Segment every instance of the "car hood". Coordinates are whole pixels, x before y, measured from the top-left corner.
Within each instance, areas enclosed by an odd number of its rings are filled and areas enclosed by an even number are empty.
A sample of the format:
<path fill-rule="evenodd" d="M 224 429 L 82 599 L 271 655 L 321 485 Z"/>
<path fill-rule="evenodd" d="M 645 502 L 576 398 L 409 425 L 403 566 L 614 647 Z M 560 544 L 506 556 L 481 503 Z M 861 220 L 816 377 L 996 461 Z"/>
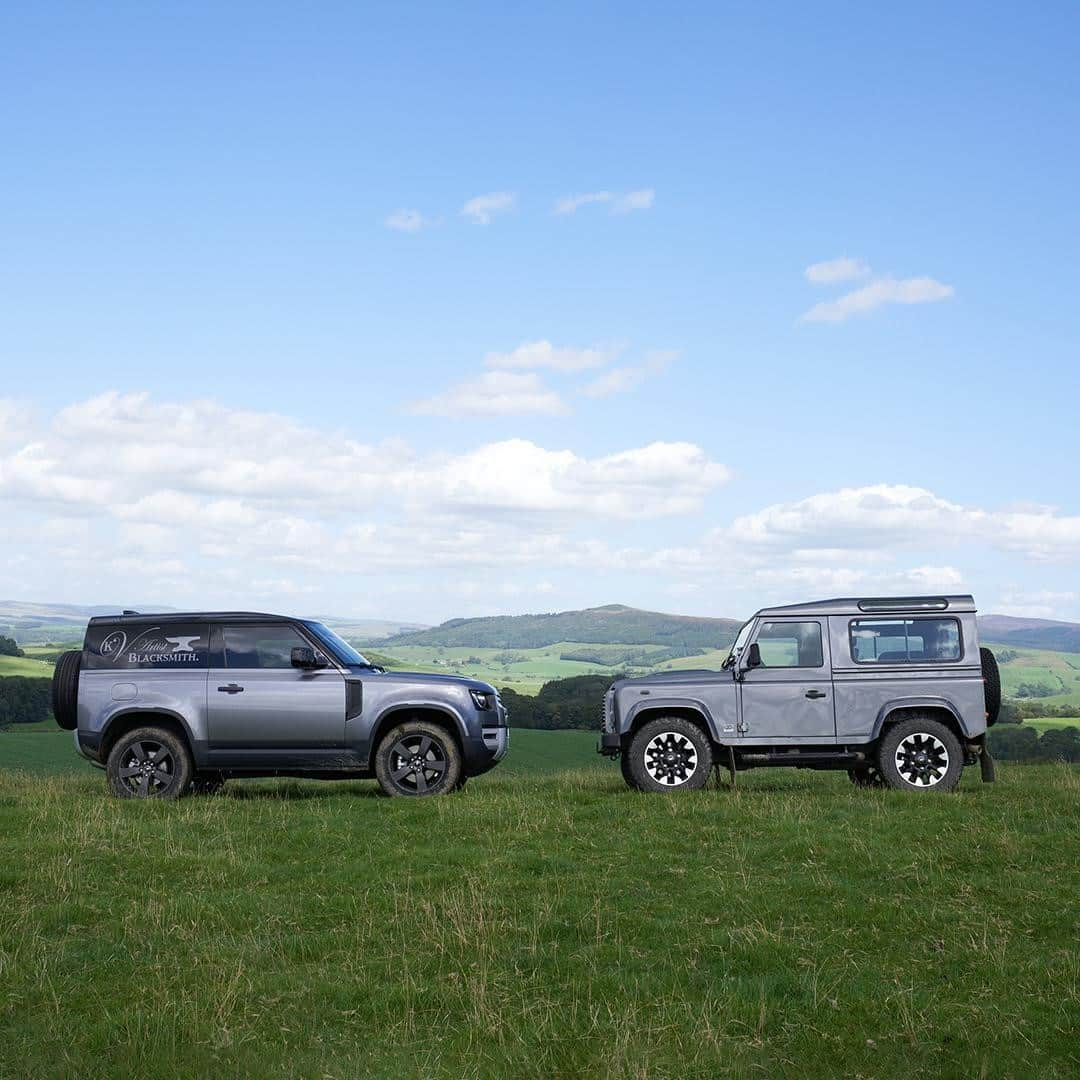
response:
<path fill-rule="evenodd" d="M 714 680 L 718 677 L 730 673 L 720 671 L 716 669 L 686 669 L 664 672 L 660 672 L 629 679 L 618 680 L 613 684 L 617 689 L 626 686 L 640 687 L 645 686 L 662 686 L 682 683 L 707 678 Z"/>
<path fill-rule="evenodd" d="M 482 681 L 461 676 L 454 676 L 431 673 L 408 672 L 395 669 L 382 672 L 374 672 L 368 667 L 353 666 L 349 669 L 354 674 L 373 677 L 385 682 L 436 687 L 462 687 L 488 693 L 495 693 L 495 687 Z"/>

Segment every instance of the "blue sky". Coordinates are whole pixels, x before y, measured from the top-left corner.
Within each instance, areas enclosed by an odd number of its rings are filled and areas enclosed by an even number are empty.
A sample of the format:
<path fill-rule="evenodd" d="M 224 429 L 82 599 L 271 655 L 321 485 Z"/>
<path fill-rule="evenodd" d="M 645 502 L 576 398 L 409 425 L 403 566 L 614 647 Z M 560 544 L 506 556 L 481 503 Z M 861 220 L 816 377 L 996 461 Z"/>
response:
<path fill-rule="evenodd" d="M 1076 463 L 1080 115 L 1075 50 L 1080 13 L 1074 4 L 1018 5 L 546 5 L 526 12 L 500 5 L 72 5 L 6 4 L 0 14 L 0 499 L 0 594 L 14 599 L 254 606 L 433 621 L 454 615 L 568 608 L 615 601 L 677 611 L 739 616 L 766 602 L 841 593 L 973 589 L 983 609 L 1080 619 L 1080 507 Z"/>

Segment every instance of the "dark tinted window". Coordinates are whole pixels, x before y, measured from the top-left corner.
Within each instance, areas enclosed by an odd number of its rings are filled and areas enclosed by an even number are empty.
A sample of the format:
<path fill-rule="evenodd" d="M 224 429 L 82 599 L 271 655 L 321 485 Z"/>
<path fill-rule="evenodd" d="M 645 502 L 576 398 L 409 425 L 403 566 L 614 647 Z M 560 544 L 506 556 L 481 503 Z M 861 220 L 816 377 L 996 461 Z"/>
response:
<path fill-rule="evenodd" d="M 88 668 L 109 670 L 203 668 L 208 666 L 209 633 L 207 624 L 194 623 L 149 622 L 135 624 L 92 626 L 88 629 L 86 644 L 86 663 Z"/>
<path fill-rule="evenodd" d="M 226 627 L 223 632 L 225 659 L 226 666 L 232 668 L 262 668 L 266 669 L 291 668 L 291 648 L 310 645 L 296 630 L 286 625 Z"/>
<path fill-rule="evenodd" d="M 959 621 L 952 618 L 927 618 L 923 619 L 854 619 L 850 625 L 850 641 L 853 660 L 862 663 L 894 663 L 954 661 L 960 659 L 961 647 Z"/>
<path fill-rule="evenodd" d="M 800 622 L 764 622 L 758 631 L 756 638 L 764 667 L 774 668 L 823 667 L 823 657 L 821 627 L 819 622 Z"/>

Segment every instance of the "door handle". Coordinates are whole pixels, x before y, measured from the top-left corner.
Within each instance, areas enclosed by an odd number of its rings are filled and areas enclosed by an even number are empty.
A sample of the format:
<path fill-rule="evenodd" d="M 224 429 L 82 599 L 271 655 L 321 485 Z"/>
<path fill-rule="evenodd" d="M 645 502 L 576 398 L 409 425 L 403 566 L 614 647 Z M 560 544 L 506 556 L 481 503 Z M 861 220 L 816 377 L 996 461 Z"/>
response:
<path fill-rule="evenodd" d="M 227 685 L 218 687 L 218 692 L 222 692 L 232 694 L 243 692 L 244 687 L 234 683 L 231 683 Z"/>
<path fill-rule="evenodd" d="M 809 699 L 819 699 L 827 697 L 826 692 L 819 690 L 812 689 L 805 692 L 805 697 Z"/>

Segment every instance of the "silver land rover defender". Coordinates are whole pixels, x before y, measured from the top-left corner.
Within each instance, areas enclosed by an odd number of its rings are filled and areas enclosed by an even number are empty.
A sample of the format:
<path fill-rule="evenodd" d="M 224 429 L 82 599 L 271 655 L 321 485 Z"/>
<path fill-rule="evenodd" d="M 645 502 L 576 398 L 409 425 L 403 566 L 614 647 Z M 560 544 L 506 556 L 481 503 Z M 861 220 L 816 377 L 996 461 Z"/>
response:
<path fill-rule="evenodd" d="M 493 686 L 466 678 L 386 671 L 374 665 L 324 625 L 311 620 L 242 612 L 95 617 L 89 621 L 82 650 L 64 653 L 57 662 L 53 682 L 53 712 L 61 727 L 73 731 L 76 750 L 106 771 L 111 790 L 116 796 L 174 798 L 192 791 L 213 791 L 230 777 L 289 776 L 320 779 L 376 778 L 387 795 L 420 796 L 450 792 L 499 763 L 508 749 L 507 714 Z"/>
<path fill-rule="evenodd" d="M 989 649 L 979 647 L 975 605 L 972 596 L 840 599 L 761 609 L 741 628 L 720 670 L 674 671 L 615 682 L 604 699 L 600 753 L 621 759 L 623 776 L 630 786 L 651 793 L 704 787 L 714 765 L 730 770 L 733 782 L 738 771 L 764 766 L 846 770 L 854 784 L 928 792 L 955 789 L 964 766 L 979 763 L 983 781 L 993 781 L 994 767 L 985 742 L 987 727 L 996 721 L 1001 699 L 997 662 Z"/>

